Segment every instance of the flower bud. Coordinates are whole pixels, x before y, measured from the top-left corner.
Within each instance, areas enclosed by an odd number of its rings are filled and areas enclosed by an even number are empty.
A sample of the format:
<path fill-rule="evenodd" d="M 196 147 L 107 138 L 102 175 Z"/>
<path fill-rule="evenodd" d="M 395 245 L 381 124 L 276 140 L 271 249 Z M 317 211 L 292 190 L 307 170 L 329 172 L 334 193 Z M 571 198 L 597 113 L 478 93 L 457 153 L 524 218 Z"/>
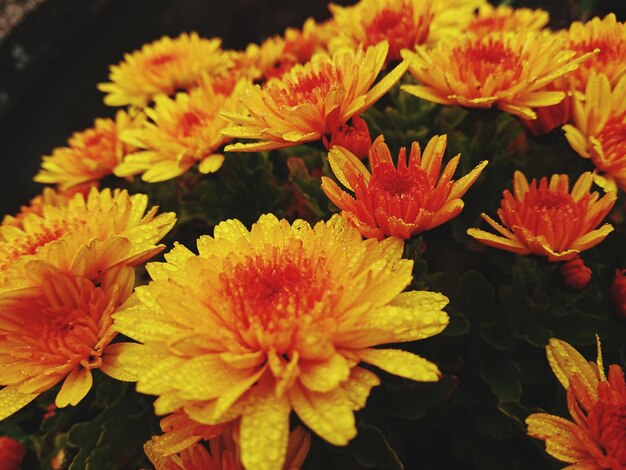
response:
<path fill-rule="evenodd" d="M 372 142 L 368 127 L 365 121 L 358 116 L 352 117 L 352 125 L 345 124 L 341 124 L 332 132 L 330 142 L 324 137 L 325 146 L 329 149 L 336 145 L 347 149 L 360 159 L 367 158 Z"/>
<path fill-rule="evenodd" d="M 0 439 L 0 467 L 4 470 L 20 470 L 22 461 L 26 453 L 26 447 L 18 441 L 9 437 L 1 436 Z"/>
<path fill-rule="evenodd" d="M 580 257 L 577 257 L 565 263 L 561 266 L 561 271 L 565 285 L 571 289 L 580 290 L 585 288 L 591 279 L 591 269 L 586 266 Z"/>
<path fill-rule="evenodd" d="M 613 282 L 610 289 L 610 300 L 612 308 L 615 314 L 622 319 L 626 319 L 626 269 L 617 269 L 615 275 Z"/>

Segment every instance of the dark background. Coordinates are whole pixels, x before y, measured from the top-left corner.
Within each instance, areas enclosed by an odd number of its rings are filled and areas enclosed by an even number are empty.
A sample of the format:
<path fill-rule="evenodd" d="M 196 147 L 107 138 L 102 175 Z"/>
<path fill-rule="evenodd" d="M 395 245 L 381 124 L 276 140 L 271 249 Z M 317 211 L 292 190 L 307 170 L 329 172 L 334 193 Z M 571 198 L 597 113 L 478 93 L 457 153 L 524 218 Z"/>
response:
<path fill-rule="evenodd" d="M 104 106 L 102 93 L 96 89 L 96 84 L 107 80 L 108 66 L 119 62 L 125 52 L 129 52 L 164 35 L 175 36 L 184 31 L 196 31 L 203 37 L 222 37 L 224 48 L 243 48 L 250 42 L 258 42 L 269 35 L 282 33 L 287 26 L 300 26 L 309 15 L 320 21 L 329 17 L 326 0 L 232 0 L 225 1 L 201 0 L 46 0 L 29 10 L 16 25 L 5 26 L 0 45 L 0 214 L 14 213 L 32 197 L 41 191 L 41 186 L 31 181 L 38 169 L 41 156 L 50 153 L 54 147 L 63 146 L 71 133 L 91 126 L 95 117 L 113 116 L 115 109 Z M 622 0 L 530 0 L 511 2 L 516 6 L 540 7 L 550 11 L 552 28 L 565 27 L 574 19 L 615 12 L 622 21 L 626 18 L 626 3 Z M 27 0 L 0 0 L 0 17 L 10 10 L 29 7 Z M 334 0 L 341 5 L 354 2 Z"/>

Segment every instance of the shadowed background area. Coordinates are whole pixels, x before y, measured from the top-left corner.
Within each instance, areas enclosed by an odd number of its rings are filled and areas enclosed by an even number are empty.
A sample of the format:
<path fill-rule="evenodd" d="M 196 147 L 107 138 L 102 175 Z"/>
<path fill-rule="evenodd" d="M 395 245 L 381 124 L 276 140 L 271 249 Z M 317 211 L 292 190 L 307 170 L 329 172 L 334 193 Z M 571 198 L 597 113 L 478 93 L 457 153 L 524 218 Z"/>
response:
<path fill-rule="evenodd" d="M 0 0 L 0 160 L 0 214 L 15 213 L 19 207 L 41 191 L 41 185 L 32 182 L 42 156 L 63 145 L 72 133 L 91 126 L 95 118 L 113 116 L 115 109 L 104 106 L 102 93 L 96 89 L 96 84 L 107 80 L 108 66 L 119 62 L 124 54 L 165 35 L 175 36 L 184 31 L 196 31 L 203 37 L 221 37 L 225 48 L 244 48 L 249 42 L 257 42 L 273 34 L 281 34 L 287 26 L 300 26 L 308 16 L 321 21 L 329 17 L 325 0 L 234 0 L 219 3 L 209 0 L 182 0 L 175 2 L 167 0 Z M 566 26 L 573 20 L 614 11 L 622 22 L 626 16 L 626 3 L 621 0 L 527 0 L 507 3 L 550 10 L 553 29 Z M 354 3 L 346 0 L 335 3 L 344 4 Z"/>

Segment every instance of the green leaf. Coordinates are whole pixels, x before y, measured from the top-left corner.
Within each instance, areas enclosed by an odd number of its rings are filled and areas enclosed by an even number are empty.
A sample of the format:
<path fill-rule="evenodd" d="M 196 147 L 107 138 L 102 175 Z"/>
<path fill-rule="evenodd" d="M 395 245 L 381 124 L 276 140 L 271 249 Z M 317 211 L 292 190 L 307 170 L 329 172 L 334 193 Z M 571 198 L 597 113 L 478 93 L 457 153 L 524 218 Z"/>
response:
<path fill-rule="evenodd" d="M 507 357 L 501 354 L 486 354 L 481 357 L 479 372 L 481 377 L 489 386 L 499 401 L 518 401 L 521 395 L 520 370 L 516 363 Z"/>
<path fill-rule="evenodd" d="M 367 468 L 374 468 L 384 470 L 403 470 L 404 467 L 395 450 L 392 448 L 384 434 L 377 428 L 373 426 L 361 423 L 358 427 L 358 434 L 350 443 L 347 450 L 359 464 Z"/>
<path fill-rule="evenodd" d="M 461 294 L 467 305 L 468 314 L 472 317 L 489 317 L 494 307 L 495 293 L 494 287 L 487 281 L 483 275 L 475 271 L 471 270 L 463 274 L 461 278 Z"/>

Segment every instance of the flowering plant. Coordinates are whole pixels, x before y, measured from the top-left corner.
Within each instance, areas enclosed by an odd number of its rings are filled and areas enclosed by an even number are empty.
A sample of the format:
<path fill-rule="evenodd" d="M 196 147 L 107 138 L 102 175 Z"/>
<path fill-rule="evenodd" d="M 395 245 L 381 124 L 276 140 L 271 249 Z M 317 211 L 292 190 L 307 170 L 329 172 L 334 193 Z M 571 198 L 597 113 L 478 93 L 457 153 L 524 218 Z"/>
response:
<path fill-rule="evenodd" d="M 626 26 L 612 14 L 572 24 L 568 30 L 549 30 L 547 11 L 491 5 L 483 0 L 362 0 L 349 7 L 330 5 L 331 18 L 319 24 L 313 20 L 243 50 L 225 49 L 219 40 L 188 33 L 148 43 L 110 67 L 109 81 L 98 85 L 108 106 L 119 108 L 44 157 L 36 181 L 49 185 L 17 214 L 4 216 L 0 229 L 0 458 L 6 468 L 122 468 L 258 470 L 337 468 L 549 468 L 557 459 L 577 469 L 626 469 L 626 392 L 621 364 L 626 356 L 625 220 L 626 116 Z M 590 366 L 575 346 L 585 353 L 597 343 L 599 360 Z M 572 421 L 560 417 L 566 402 Z M 612 364 L 606 374 L 603 356 Z"/>

